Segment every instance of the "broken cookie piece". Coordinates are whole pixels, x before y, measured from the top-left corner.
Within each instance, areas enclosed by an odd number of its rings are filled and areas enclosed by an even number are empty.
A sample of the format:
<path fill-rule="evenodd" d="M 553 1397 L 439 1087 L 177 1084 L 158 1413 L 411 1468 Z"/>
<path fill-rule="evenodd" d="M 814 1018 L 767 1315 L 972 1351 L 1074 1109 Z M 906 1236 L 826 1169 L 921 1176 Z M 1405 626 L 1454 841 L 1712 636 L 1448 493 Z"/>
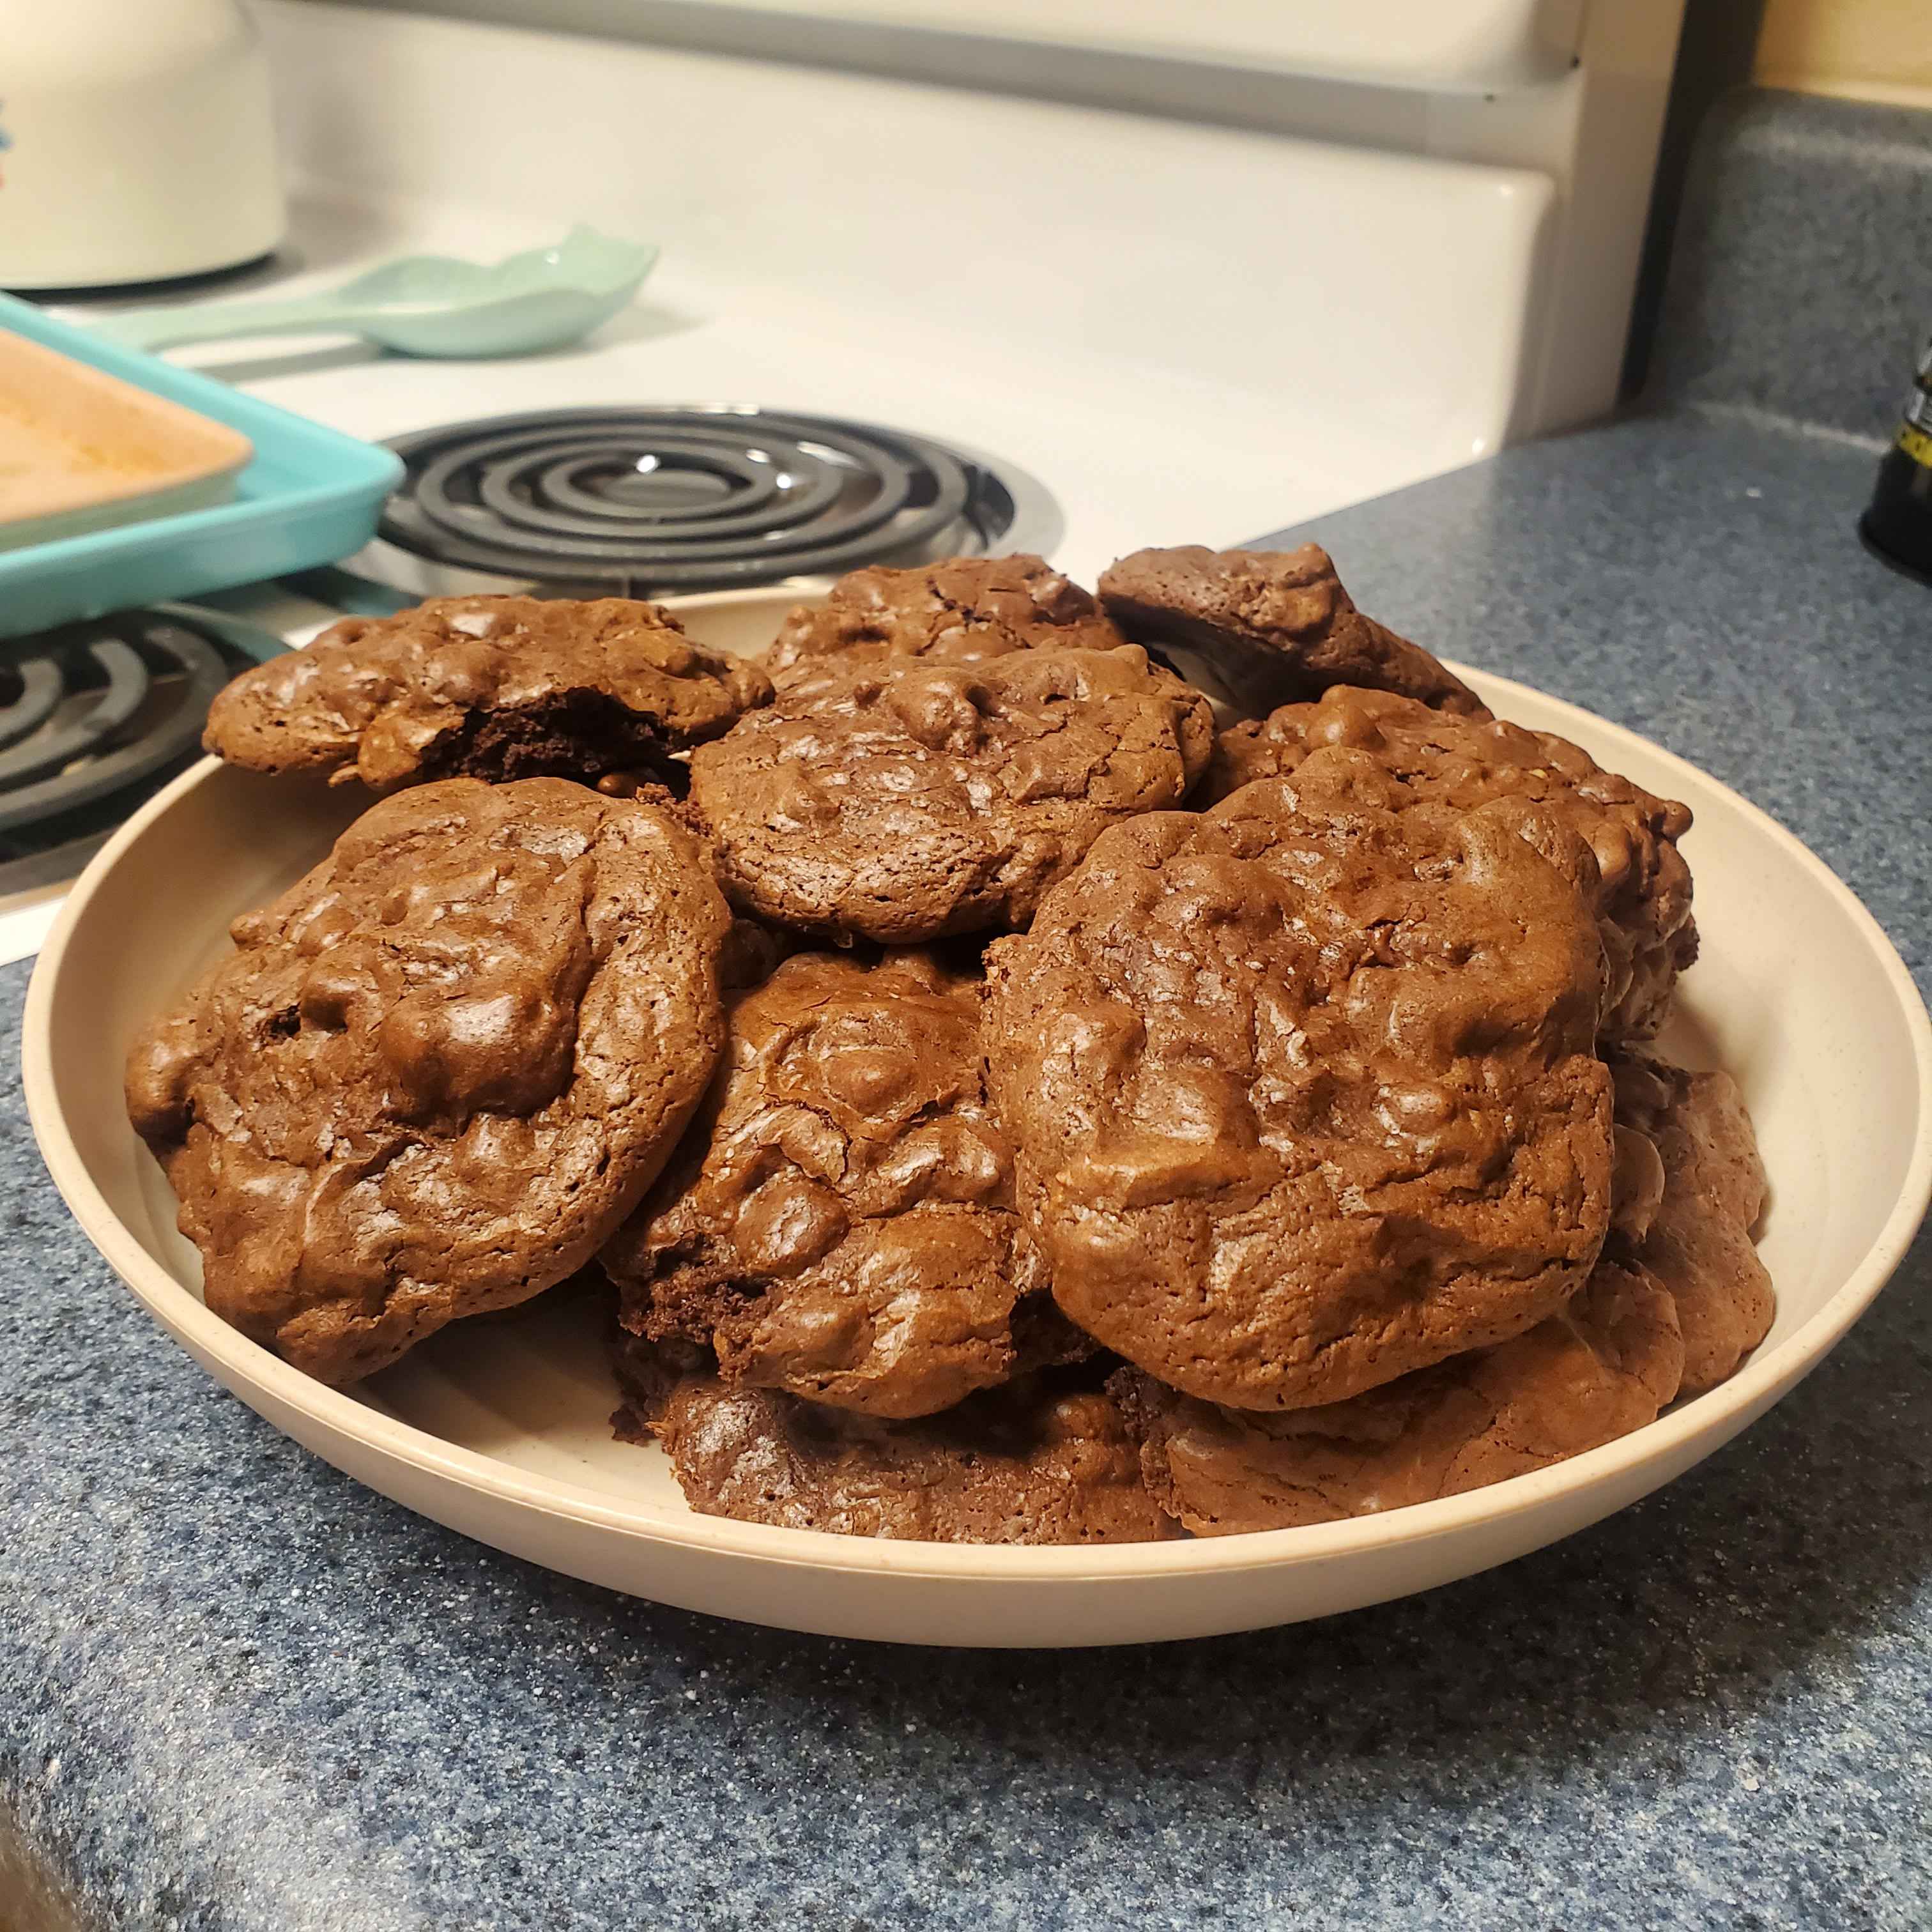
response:
<path fill-rule="evenodd" d="M 1480 698 L 1430 654 L 1359 612 L 1322 548 L 1310 543 L 1292 551 L 1214 550 L 1202 546 L 1142 550 L 1114 563 L 1100 579 L 1100 599 L 1108 616 L 1136 643 L 1199 657 L 1240 708 L 1259 716 L 1280 705 L 1312 699 L 1337 684 L 1397 692 L 1446 711 L 1487 716 Z"/>
<path fill-rule="evenodd" d="M 607 778 L 652 780 L 682 795 L 687 776 L 671 755 L 724 734 L 744 712 L 770 699 L 770 680 L 750 662 L 700 650 L 661 606 L 616 598 L 581 602 L 509 596 L 439 598 L 386 618 L 345 618 L 308 646 L 247 670 L 216 697 L 203 737 L 206 748 L 231 763 L 265 773 L 322 770 L 338 784 L 359 780 L 377 792 L 458 775 L 499 782 L 549 775 L 594 784 Z"/>

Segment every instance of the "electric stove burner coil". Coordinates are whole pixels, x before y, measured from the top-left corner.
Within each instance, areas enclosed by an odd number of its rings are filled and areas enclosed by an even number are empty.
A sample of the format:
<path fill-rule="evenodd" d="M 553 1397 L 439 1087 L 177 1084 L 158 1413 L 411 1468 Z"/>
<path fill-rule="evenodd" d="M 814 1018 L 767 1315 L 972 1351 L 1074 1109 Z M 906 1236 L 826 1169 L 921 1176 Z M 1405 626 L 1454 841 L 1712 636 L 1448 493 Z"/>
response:
<path fill-rule="evenodd" d="M 209 704 L 232 674 L 216 644 L 187 625 L 152 613 L 138 612 L 101 624 L 76 626 L 0 645 L 0 831 L 11 831 L 100 799 L 145 778 L 197 748 Z"/>
<path fill-rule="evenodd" d="M 201 756 L 201 736 L 211 700 L 232 675 L 282 649 L 280 640 L 232 620 L 181 606 L 128 611 L 0 643 L 0 896 L 58 884 L 71 878 L 136 808 Z"/>
<path fill-rule="evenodd" d="M 743 408 L 591 407 L 494 417 L 422 431 L 390 442 L 406 464 L 406 480 L 386 507 L 376 541 L 350 566 L 416 595 L 533 589 L 560 594 L 643 596 L 736 587 L 836 574 L 870 562 L 908 563 L 944 555 L 1048 547 L 1059 532 L 1050 500 L 1031 479 L 926 439 L 852 422 Z"/>

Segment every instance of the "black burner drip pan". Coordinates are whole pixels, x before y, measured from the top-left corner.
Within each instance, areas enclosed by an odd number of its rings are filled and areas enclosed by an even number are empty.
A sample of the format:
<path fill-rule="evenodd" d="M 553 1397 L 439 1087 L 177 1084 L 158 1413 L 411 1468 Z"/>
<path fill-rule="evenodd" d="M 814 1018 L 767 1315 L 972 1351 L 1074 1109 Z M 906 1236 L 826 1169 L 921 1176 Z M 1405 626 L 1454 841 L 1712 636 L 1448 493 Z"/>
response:
<path fill-rule="evenodd" d="M 159 606 L 0 642 L 0 895 L 18 892 L 68 880 L 134 810 L 201 755 L 200 734 L 212 697 L 237 673 L 281 648 L 280 640 L 212 614 L 184 608 Z"/>
<path fill-rule="evenodd" d="M 821 578 L 872 562 L 905 563 L 944 555 L 1050 548 L 1060 534 L 1058 514 L 1043 489 L 1019 472 L 932 440 L 839 419 L 723 406 L 562 409 L 480 419 L 395 438 L 389 445 L 405 461 L 406 478 L 386 507 L 376 538 L 347 567 L 416 596 L 524 590 L 563 596 L 656 596 Z"/>

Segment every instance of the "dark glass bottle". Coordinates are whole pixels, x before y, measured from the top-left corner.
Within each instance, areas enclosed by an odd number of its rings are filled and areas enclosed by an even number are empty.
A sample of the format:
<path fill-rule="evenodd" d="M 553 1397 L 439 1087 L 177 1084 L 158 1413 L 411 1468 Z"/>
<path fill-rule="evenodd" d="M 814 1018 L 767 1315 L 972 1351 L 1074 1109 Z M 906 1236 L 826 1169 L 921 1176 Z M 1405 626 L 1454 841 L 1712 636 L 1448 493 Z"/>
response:
<path fill-rule="evenodd" d="M 1882 458 L 1872 501 L 1860 524 L 1868 544 L 1890 562 L 1932 580 L 1932 340 L 1928 340 L 1894 444 Z"/>

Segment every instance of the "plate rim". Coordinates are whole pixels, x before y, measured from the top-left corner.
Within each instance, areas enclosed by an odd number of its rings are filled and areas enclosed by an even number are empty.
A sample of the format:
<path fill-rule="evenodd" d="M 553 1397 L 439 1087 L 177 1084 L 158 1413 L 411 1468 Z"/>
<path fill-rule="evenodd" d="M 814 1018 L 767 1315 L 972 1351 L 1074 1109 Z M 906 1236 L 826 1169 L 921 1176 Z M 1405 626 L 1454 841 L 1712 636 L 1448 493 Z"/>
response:
<path fill-rule="evenodd" d="M 988 1584 L 1225 1577 L 1426 1544 L 1528 1514 L 1670 1460 L 1700 1436 L 1744 1426 L 1822 1360 L 1870 1305 L 1895 1270 L 1932 1205 L 1932 1016 L 1897 948 L 1869 909 L 1826 863 L 1769 813 L 1688 760 L 1626 727 L 1516 680 L 1451 660 L 1451 667 L 1501 709 L 1516 695 L 1558 711 L 1560 728 L 1593 745 L 1627 746 L 1714 792 L 1802 866 L 1850 916 L 1888 983 L 1912 1042 L 1918 1108 L 1916 1133 L 1898 1199 L 1857 1265 L 1833 1294 L 1792 1334 L 1715 1389 L 1615 1441 L 1557 1464 L 1451 1497 L 1330 1523 L 1156 1543 L 1039 1546 L 948 1544 L 857 1538 L 703 1516 L 525 1470 L 445 1440 L 303 1374 L 214 1315 L 144 1249 L 95 1186 L 56 1102 L 50 1012 L 71 937 L 94 895 L 124 852 L 181 798 L 224 769 L 218 758 L 206 758 L 165 788 L 121 826 L 76 880 L 34 963 L 22 1019 L 22 1080 L 35 1141 L 58 1192 L 92 1245 L 161 1327 L 234 1394 L 238 1383 L 328 1432 L 478 1497 L 632 1541 L 794 1568 Z M 687 607 L 796 603 L 796 590 L 757 589 L 664 601 Z"/>

